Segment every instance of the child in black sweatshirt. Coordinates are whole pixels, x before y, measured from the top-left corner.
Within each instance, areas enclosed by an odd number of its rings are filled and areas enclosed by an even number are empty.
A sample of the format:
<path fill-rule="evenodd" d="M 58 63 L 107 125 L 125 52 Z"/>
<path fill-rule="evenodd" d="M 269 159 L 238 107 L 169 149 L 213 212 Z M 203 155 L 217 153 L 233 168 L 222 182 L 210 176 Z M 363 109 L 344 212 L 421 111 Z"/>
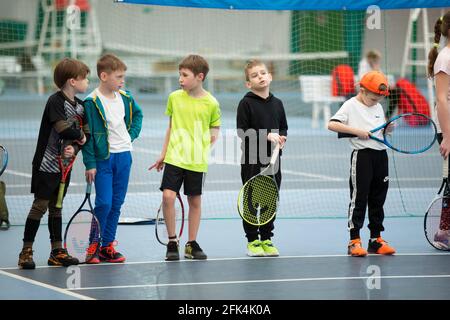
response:
<path fill-rule="evenodd" d="M 241 162 L 241 178 L 243 184 L 262 171 L 269 163 L 273 148 L 278 143 L 282 149 L 286 141 L 288 127 L 283 103 L 270 92 L 270 85 L 272 77 L 264 63 L 257 60 L 250 60 L 245 67 L 246 85 L 250 90 L 239 103 L 237 114 L 237 129 L 241 142 L 242 157 Z M 275 216 L 272 220 L 261 226 L 252 225 L 243 220 L 243 226 L 248 241 L 247 250 L 247 256 L 278 256 L 279 252 L 272 242 Z M 281 184 L 281 162 L 279 156 L 275 178 L 279 189 Z"/>

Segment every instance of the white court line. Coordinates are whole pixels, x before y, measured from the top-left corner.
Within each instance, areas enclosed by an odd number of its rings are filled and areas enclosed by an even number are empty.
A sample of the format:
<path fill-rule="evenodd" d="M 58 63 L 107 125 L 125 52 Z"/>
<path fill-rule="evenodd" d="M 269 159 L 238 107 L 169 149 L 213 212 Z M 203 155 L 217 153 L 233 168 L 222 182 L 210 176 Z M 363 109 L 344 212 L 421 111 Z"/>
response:
<path fill-rule="evenodd" d="M 287 174 L 302 176 L 324 180 L 328 182 L 331 181 L 346 181 L 349 179 L 347 178 L 341 178 L 323 175 L 306 173 L 304 172 L 295 171 L 283 169 L 282 168 L 281 172 Z"/>
<path fill-rule="evenodd" d="M 279 279 L 248 280 L 201 282 L 181 283 L 171 283 L 155 284 L 135 285 L 110 286 L 98 287 L 89 287 L 69 289 L 67 290 L 75 290 L 79 291 L 88 290 L 117 289 L 145 288 L 158 287 L 187 286 L 217 285 L 236 284 L 270 283 L 291 282 L 323 281 L 350 280 L 379 279 L 407 279 L 430 278 L 450 278 L 450 274 L 448 275 L 412 275 L 390 276 L 383 276 L 375 277 L 372 275 L 368 276 L 348 277 L 334 277 L 312 278 L 301 278 Z"/>
<path fill-rule="evenodd" d="M 322 176 L 322 180 L 318 180 L 317 177 L 310 179 L 283 179 L 283 183 L 304 183 L 308 182 L 321 183 L 328 183 L 332 181 L 338 182 L 347 181 L 347 178 L 335 178 L 335 180 L 332 178 L 326 178 L 326 176 Z M 402 178 L 398 179 L 392 178 L 389 180 L 392 182 L 400 181 L 401 182 L 440 182 L 438 181 L 443 178 L 439 177 L 435 179 L 431 178 Z M 236 184 L 236 183 L 241 184 L 241 181 L 239 179 L 225 180 L 217 180 L 210 178 L 206 182 L 207 185 L 211 185 Z M 147 182 L 130 182 L 128 186 L 159 186 L 161 182 L 159 181 L 151 181 Z M 8 184 L 8 188 L 29 188 L 31 184 Z M 69 186 L 85 186 L 84 182 L 71 182 Z M 297 176 L 306 176 L 306 174 L 296 172 L 294 173 L 287 172 L 287 174 L 291 174 Z M 134 192 L 127 192 L 132 194 Z M 327 190 L 331 190 L 328 187 Z M 72 192 L 70 195 L 74 195 Z M 285 171 L 283 169 L 283 174 Z"/>
<path fill-rule="evenodd" d="M 13 170 L 8 169 L 3 173 L 8 174 L 24 177 L 29 178 L 33 177 L 32 176 L 32 175 L 28 173 L 21 172 Z"/>
<path fill-rule="evenodd" d="M 90 267 L 113 266 L 133 265 L 146 264 L 154 264 L 177 263 L 201 263 L 222 261 L 245 260 L 256 260 L 263 259 L 261 260 L 276 259 L 292 259 L 307 258 L 305 259 L 314 258 L 325 258 L 346 257 L 350 259 L 356 259 L 346 254 L 327 255 L 295 255 L 289 256 L 267 257 L 250 257 L 246 256 L 242 257 L 214 258 L 208 258 L 206 261 L 202 260 L 190 260 L 190 259 L 175 261 L 156 260 L 146 261 L 139 261 L 119 263 L 112 263 L 90 264 L 83 264 L 77 265 L 80 267 Z M 450 257 L 449 253 L 429 252 L 431 253 L 404 253 L 396 254 L 392 257 L 401 256 L 446 256 Z M 57 266 L 52 266 L 45 265 L 41 266 L 36 266 L 36 269 L 59 268 L 61 267 Z M 7 267 L 3 268 L 0 268 L 0 270 L 18 270 L 21 268 L 15 267 Z M 376 256 L 380 257 L 380 255 L 374 254 L 370 254 L 367 256 Z"/>
<path fill-rule="evenodd" d="M 92 298 L 84 295 L 83 295 L 72 292 L 70 290 L 64 289 L 34 280 L 21 276 L 14 274 L 9 273 L 2 270 L 0 270 L 0 274 L 22 281 L 41 287 L 66 295 L 77 298 L 77 299 L 86 300 L 96 300 Z"/>

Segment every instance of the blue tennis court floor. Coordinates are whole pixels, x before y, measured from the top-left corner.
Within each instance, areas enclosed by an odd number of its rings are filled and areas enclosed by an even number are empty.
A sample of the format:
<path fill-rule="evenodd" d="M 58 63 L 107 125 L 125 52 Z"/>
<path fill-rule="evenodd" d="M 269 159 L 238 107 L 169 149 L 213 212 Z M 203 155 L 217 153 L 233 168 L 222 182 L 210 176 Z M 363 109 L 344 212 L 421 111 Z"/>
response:
<path fill-rule="evenodd" d="M 118 248 L 127 256 L 127 262 L 123 264 L 82 265 L 65 268 L 45 266 L 48 255 L 48 238 L 46 225 L 40 228 L 35 247 L 35 260 L 38 267 L 34 270 L 20 270 L 16 266 L 23 230 L 22 226 L 13 227 L 9 230 L 0 232 L 1 243 L 9 243 L 0 249 L 2 259 L 0 271 L 0 287 L 9 289 L 0 291 L 0 299 L 41 300 L 78 299 L 115 300 L 175 300 L 179 301 L 240 300 L 254 299 L 259 301 L 294 300 L 448 300 L 450 296 L 450 255 L 446 252 L 438 251 L 430 247 L 424 238 L 421 218 L 390 218 L 385 220 L 386 230 L 384 237 L 398 250 L 395 256 L 370 255 L 364 258 L 355 258 L 346 256 L 347 233 L 345 227 L 346 219 L 285 219 L 277 221 L 274 240 L 281 253 L 280 257 L 249 258 L 245 254 L 245 244 L 240 220 L 204 220 L 201 225 L 199 241 L 209 257 L 207 261 L 182 260 L 175 262 L 163 262 L 165 248 L 155 242 L 153 226 L 120 226 L 118 232 L 120 244 Z M 363 239 L 367 239 L 367 234 L 363 233 Z"/>

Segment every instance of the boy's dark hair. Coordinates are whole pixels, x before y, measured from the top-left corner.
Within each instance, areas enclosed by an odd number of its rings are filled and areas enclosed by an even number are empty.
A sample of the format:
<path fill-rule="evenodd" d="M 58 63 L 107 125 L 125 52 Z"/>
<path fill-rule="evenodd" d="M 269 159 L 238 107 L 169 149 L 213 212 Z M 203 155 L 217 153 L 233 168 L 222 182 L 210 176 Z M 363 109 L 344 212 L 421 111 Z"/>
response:
<path fill-rule="evenodd" d="M 126 64 L 115 55 L 113 54 L 104 54 L 97 62 L 97 74 L 99 79 L 102 72 L 110 73 L 116 71 L 124 71 L 128 70 Z"/>
<path fill-rule="evenodd" d="M 78 60 L 70 58 L 65 58 L 59 62 L 56 66 L 54 72 L 54 82 L 59 89 L 60 89 L 66 84 L 67 80 L 71 79 L 75 79 L 79 77 L 83 79 L 87 77 L 90 72 L 90 70 L 88 66 L 82 62 Z"/>
<path fill-rule="evenodd" d="M 428 77 L 433 79 L 434 75 L 434 65 L 436 60 L 438 56 L 438 49 L 441 36 L 448 37 L 450 29 L 450 10 L 445 15 L 439 18 L 436 22 L 434 28 L 434 44 L 428 55 Z"/>
<path fill-rule="evenodd" d="M 183 68 L 188 69 L 193 72 L 195 76 L 201 73 L 203 73 L 204 76 L 203 81 L 205 80 L 207 75 L 209 71 L 209 66 L 207 61 L 202 57 L 198 55 L 189 55 L 182 60 L 179 65 L 179 70 Z"/>
<path fill-rule="evenodd" d="M 249 75 L 248 71 L 252 68 L 256 66 L 264 66 L 267 68 L 266 64 L 260 60 L 256 59 L 254 59 L 247 61 L 247 62 L 244 69 L 246 81 L 249 81 Z"/>

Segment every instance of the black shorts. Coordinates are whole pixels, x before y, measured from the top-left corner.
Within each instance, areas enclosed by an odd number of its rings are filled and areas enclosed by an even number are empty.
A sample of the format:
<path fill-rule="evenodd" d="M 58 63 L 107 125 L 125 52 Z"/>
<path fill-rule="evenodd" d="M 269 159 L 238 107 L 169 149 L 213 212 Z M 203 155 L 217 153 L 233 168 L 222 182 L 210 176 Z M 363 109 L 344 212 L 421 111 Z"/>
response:
<path fill-rule="evenodd" d="M 184 186 L 184 194 L 188 196 L 192 196 L 201 195 L 202 193 L 203 186 L 206 173 L 202 172 L 197 172 L 185 169 L 166 163 L 165 166 L 161 184 L 160 190 L 168 189 L 178 193 L 181 188 L 182 183 Z"/>

